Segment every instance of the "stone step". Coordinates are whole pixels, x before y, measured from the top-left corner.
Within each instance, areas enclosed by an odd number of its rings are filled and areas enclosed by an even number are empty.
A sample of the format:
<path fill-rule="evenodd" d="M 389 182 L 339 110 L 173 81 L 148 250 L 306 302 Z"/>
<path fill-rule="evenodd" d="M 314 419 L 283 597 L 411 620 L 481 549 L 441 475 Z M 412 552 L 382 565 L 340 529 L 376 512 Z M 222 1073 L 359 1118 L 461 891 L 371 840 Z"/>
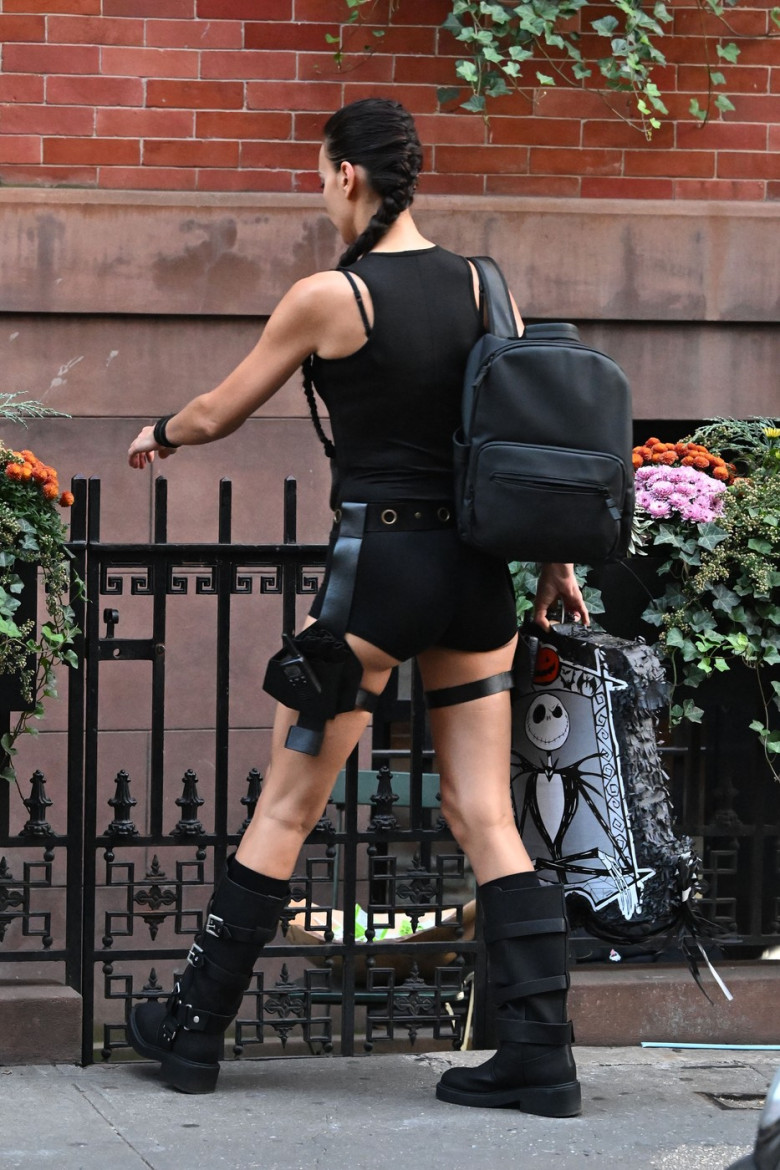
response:
<path fill-rule="evenodd" d="M 704 964 L 701 979 L 712 1002 L 701 992 L 686 967 L 636 964 L 573 968 L 569 1007 L 578 1045 L 633 1046 L 645 1041 L 726 1044 L 780 1044 L 780 963 L 773 961 L 715 964 L 718 973 L 734 997 L 728 1001 Z"/>
<path fill-rule="evenodd" d="M 0 1065 L 22 1065 L 60 1063 L 79 1063 L 81 1056 L 82 997 L 69 987 L 43 980 L 24 982 L 17 980 L 0 980 Z"/>
<path fill-rule="evenodd" d="M 573 971 L 569 1005 L 578 1044 L 588 1046 L 635 1046 L 644 1041 L 719 1044 L 780 1044 L 780 1013 L 776 1010 L 780 988 L 780 962 L 719 964 L 718 972 L 735 998 L 728 1002 L 707 970 L 702 977 L 711 1001 L 699 990 L 687 969 L 679 966 L 643 965 L 576 967 Z M 81 1056 L 82 1000 L 74 989 L 46 981 L 0 980 L 0 1065 L 79 1063 Z"/>

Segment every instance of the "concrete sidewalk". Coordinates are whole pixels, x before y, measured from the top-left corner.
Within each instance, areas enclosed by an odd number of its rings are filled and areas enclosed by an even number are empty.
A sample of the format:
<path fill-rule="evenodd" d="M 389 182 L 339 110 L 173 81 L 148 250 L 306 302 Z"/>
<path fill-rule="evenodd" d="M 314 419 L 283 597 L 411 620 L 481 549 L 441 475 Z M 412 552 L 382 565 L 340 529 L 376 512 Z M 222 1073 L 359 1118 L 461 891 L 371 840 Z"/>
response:
<path fill-rule="evenodd" d="M 0 1069 L 0 1167 L 30 1170 L 186 1170 L 201 1166 L 231 1170 L 304 1170 L 342 1168 L 452 1170 L 523 1170 L 531 1165 L 556 1170 L 721 1170 L 752 1147 L 764 1097 L 780 1058 L 780 1053 L 626 1048 L 576 1048 L 585 1105 L 580 1118 L 555 1120 L 527 1116 L 513 1110 L 469 1109 L 437 1102 L 432 1089 L 442 1070 L 454 1063 L 478 1063 L 484 1053 L 436 1053 L 345 1058 L 297 1058 L 224 1063 L 216 1095 L 190 1097 L 161 1086 L 155 1064 L 137 1063 L 89 1066 L 20 1066 Z"/>

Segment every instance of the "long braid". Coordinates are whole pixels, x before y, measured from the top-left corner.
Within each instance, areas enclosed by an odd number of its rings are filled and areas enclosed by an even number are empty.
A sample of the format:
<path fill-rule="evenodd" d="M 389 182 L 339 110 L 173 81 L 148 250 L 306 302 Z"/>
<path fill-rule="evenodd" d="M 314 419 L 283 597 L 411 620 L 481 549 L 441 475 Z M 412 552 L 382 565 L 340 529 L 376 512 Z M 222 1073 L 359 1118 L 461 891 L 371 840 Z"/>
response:
<path fill-rule="evenodd" d="M 374 248 L 403 211 L 412 204 L 422 161 L 422 150 L 412 117 L 399 102 L 379 98 L 369 98 L 356 101 L 336 112 L 327 122 L 324 129 L 325 151 L 336 168 L 345 160 L 364 167 L 373 190 L 381 201 L 365 229 L 347 248 L 339 259 L 339 267 L 347 267 Z M 325 434 L 318 412 L 314 393 L 311 357 L 303 363 L 304 390 L 316 432 L 329 458 L 335 460 L 335 446 Z"/>
<path fill-rule="evenodd" d="M 325 451 L 326 456 L 332 461 L 335 457 L 335 447 L 333 443 L 325 434 L 319 414 L 315 398 L 312 373 L 312 359 L 309 355 L 302 364 L 303 382 L 303 387 L 316 433 Z"/>

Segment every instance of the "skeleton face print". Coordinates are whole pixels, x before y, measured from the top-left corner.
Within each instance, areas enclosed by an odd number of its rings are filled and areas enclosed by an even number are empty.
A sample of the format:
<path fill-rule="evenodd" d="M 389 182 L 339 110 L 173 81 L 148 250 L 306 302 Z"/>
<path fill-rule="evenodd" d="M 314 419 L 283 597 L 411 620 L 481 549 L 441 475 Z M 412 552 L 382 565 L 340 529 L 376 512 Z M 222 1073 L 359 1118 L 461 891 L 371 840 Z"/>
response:
<path fill-rule="evenodd" d="M 554 694 L 545 693 L 537 696 L 530 706 L 526 717 L 525 728 L 529 740 L 537 747 L 548 752 L 559 748 L 567 739 L 570 729 L 569 716 L 559 697 Z"/>

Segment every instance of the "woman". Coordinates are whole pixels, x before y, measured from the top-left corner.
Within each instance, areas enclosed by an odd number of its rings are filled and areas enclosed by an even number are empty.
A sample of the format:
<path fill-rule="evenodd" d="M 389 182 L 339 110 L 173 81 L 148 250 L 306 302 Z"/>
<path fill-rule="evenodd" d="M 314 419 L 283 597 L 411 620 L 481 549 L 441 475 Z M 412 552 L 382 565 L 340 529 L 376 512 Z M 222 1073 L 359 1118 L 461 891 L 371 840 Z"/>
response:
<path fill-rule="evenodd" d="M 506 565 L 458 542 L 452 515 L 452 434 L 457 426 L 465 357 L 482 330 L 476 274 L 465 259 L 440 249 L 419 232 L 409 212 L 423 156 L 412 119 L 399 103 L 367 98 L 339 110 L 326 124 L 318 168 L 327 213 L 348 246 L 337 270 L 320 272 L 295 284 L 276 307 L 256 347 L 222 384 L 139 434 L 129 449 L 130 466 L 140 469 L 181 446 L 207 443 L 233 432 L 286 382 L 302 362 L 330 411 L 338 476 L 336 523 L 328 570 L 310 618 L 326 628 L 334 597 L 346 582 L 352 594 L 344 634 L 363 671 L 354 707 L 326 721 L 320 745 L 295 744 L 297 712 L 280 704 L 274 723 L 271 760 L 254 817 L 212 898 L 207 924 L 167 1005 L 147 1003 L 133 1009 L 130 1037 L 139 1054 L 161 1061 L 164 1078 L 183 1091 L 208 1092 L 216 1085 L 221 1036 L 238 1009 L 262 944 L 272 938 L 301 846 L 321 815 L 337 775 L 369 722 L 370 697 L 380 694 L 398 662 L 416 656 L 429 703 L 431 727 L 441 779 L 442 813 L 472 866 L 481 890 L 501 1045 L 497 1054 L 481 1068 L 449 1070 L 436 1088 L 440 1099 L 466 1105 L 509 1105 L 551 1117 L 578 1113 L 580 1100 L 566 1014 L 566 924 L 561 887 L 542 887 L 516 830 L 509 790 L 510 712 L 508 686 L 516 640 L 515 604 Z M 546 565 L 542 571 L 534 616 L 546 626 L 546 610 L 559 600 L 575 619 L 589 620 L 570 565 Z M 343 571 L 335 554 L 349 509 L 360 511 L 364 527 L 355 571 Z"/>

